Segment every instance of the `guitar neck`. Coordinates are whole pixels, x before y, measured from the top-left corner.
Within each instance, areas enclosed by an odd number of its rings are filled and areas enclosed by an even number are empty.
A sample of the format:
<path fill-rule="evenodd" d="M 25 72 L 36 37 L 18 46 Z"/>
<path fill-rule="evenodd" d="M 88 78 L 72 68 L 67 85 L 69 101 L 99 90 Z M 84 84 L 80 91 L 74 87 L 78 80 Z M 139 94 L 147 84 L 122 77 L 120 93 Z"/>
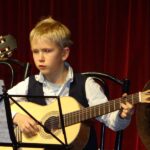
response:
<path fill-rule="evenodd" d="M 130 102 L 132 104 L 140 103 L 139 102 L 139 93 L 134 93 L 136 94 L 131 94 L 127 96 L 124 98 L 120 98 L 108 101 L 108 102 L 94 106 L 81 109 L 81 110 L 69 113 L 64 115 L 64 120 L 65 126 L 67 126 L 78 123 L 82 121 L 83 121 L 93 118 L 110 113 L 111 112 L 118 110 L 121 108 L 121 103 Z"/>

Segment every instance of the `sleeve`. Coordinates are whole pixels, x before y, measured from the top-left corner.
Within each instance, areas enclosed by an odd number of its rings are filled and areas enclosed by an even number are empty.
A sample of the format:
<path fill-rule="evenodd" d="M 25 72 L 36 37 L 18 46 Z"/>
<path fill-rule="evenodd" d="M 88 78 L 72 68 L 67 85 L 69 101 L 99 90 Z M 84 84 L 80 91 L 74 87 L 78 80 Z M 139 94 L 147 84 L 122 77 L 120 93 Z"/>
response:
<path fill-rule="evenodd" d="M 25 81 L 20 82 L 16 85 L 7 91 L 8 94 L 11 95 L 12 95 L 12 97 L 15 101 L 19 102 L 22 101 L 26 101 L 26 98 L 24 97 L 13 97 L 13 95 L 27 95 L 28 89 L 28 87 L 29 77 L 24 80 Z M 14 117 L 17 112 L 13 112 L 12 110 L 12 117 Z M 11 100 L 10 99 L 10 103 L 13 104 L 13 101 Z"/>
<path fill-rule="evenodd" d="M 87 78 L 85 85 L 86 97 L 88 101 L 89 106 L 92 106 L 104 103 L 108 101 L 108 100 L 103 91 L 103 90 L 99 84 L 94 81 L 90 76 L 89 78 Z M 120 118 L 119 114 L 119 110 L 118 110 L 102 116 L 95 118 L 99 121 L 105 124 L 106 126 L 115 131 L 121 130 L 125 128 L 129 125 L 131 118 L 123 119 Z"/>

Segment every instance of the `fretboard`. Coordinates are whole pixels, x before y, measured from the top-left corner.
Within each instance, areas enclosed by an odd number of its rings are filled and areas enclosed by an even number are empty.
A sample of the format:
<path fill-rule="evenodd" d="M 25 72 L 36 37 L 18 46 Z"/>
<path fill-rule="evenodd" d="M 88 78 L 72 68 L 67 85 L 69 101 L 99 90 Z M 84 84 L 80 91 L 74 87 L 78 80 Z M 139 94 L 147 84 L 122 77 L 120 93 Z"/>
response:
<path fill-rule="evenodd" d="M 127 96 L 124 98 L 120 98 L 108 101 L 108 102 L 100 104 L 95 106 L 84 108 L 80 110 L 69 113 L 64 115 L 64 122 L 65 126 L 67 126 L 75 124 L 80 122 L 83 121 L 93 118 L 110 113 L 111 112 L 118 110 L 121 108 L 121 103 L 130 102 L 132 104 L 140 103 L 139 102 L 139 93 L 134 93 L 136 94 L 131 94 Z"/>

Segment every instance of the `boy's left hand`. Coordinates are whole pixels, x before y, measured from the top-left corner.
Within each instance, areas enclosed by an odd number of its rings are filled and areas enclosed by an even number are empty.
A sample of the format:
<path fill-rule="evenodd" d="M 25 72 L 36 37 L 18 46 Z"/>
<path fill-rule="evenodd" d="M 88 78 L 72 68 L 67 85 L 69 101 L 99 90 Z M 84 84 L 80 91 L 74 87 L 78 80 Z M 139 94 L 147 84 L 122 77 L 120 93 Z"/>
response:
<path fill-rule="evenodd" d="M 134 112 L 134 107 L 131 103 L 127 102 L 125 103 L 121 103 L 120 117 L 123 119 L 127 118 L 132 116 Z M 123 97 L 124 97 L 128 94 L 124 94 Z"/>
<path fill-rule="evenodd" d="M 134 108 L 133 105 L 128 102 L 125 103 L 127 104 L 121 103 L 121 108 L 122 108 L 120 112 L 120 116 L 122 119 L 132 116 L 134 112 Z"/>

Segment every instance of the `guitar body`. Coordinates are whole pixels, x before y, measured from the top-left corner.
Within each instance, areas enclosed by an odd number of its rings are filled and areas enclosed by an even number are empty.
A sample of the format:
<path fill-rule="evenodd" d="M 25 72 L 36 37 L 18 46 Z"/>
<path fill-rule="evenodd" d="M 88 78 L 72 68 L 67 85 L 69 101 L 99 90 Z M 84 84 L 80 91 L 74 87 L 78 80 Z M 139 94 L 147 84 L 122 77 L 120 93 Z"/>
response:
<path fill-rule="evenodd" d="M 68 145 L 71 145 L 71 149 L 74 150 L 78 150 L 83 149 L 87 142 L 89 137 L 90 127 L 87 125 L 83 123 L 79 123 L 65 127 L 66 134 Z M 49 105 L 43 106 L 39 105 L 29 102 L 20 102 L 19 104 L 24 108 L 35 118 L 43 124 L 44 124 L 46 120 L 50 117 L 60 116 L 59 115 L 59 110 L 57 102 L 57 100 L 55 101 Z M 25 136 L 25 135 L 21 133 L 22 137 L 22 143 L 30 143 L 49 144 L 57 144 L 61 145 L 61 143 L 54 138 L 51 134 L 45 132 L 41 126 L 40 129 L 40 130 L 36 136 L 29 138 Z M 65 114 L 75 111 L 80 110 L 82 107 L 76 100 L 70 97 L 64 97 L 60 98 L 62 109 L 62 113 Z M 64 136 L 62 130 L 63 129 L 51 129 L 51 132 L 57 137 L 64 143 L 65 143 Z M 13 104 L 11 108 L 14 111 L 19 112 L 23 114 L 26 114 L 15 104 Z M 43 148 L 19 148 L 22 150 L 43 150 Z M 12 148 L 6 147 L 0 147 L 0 150 L 13 150 Z"/>

